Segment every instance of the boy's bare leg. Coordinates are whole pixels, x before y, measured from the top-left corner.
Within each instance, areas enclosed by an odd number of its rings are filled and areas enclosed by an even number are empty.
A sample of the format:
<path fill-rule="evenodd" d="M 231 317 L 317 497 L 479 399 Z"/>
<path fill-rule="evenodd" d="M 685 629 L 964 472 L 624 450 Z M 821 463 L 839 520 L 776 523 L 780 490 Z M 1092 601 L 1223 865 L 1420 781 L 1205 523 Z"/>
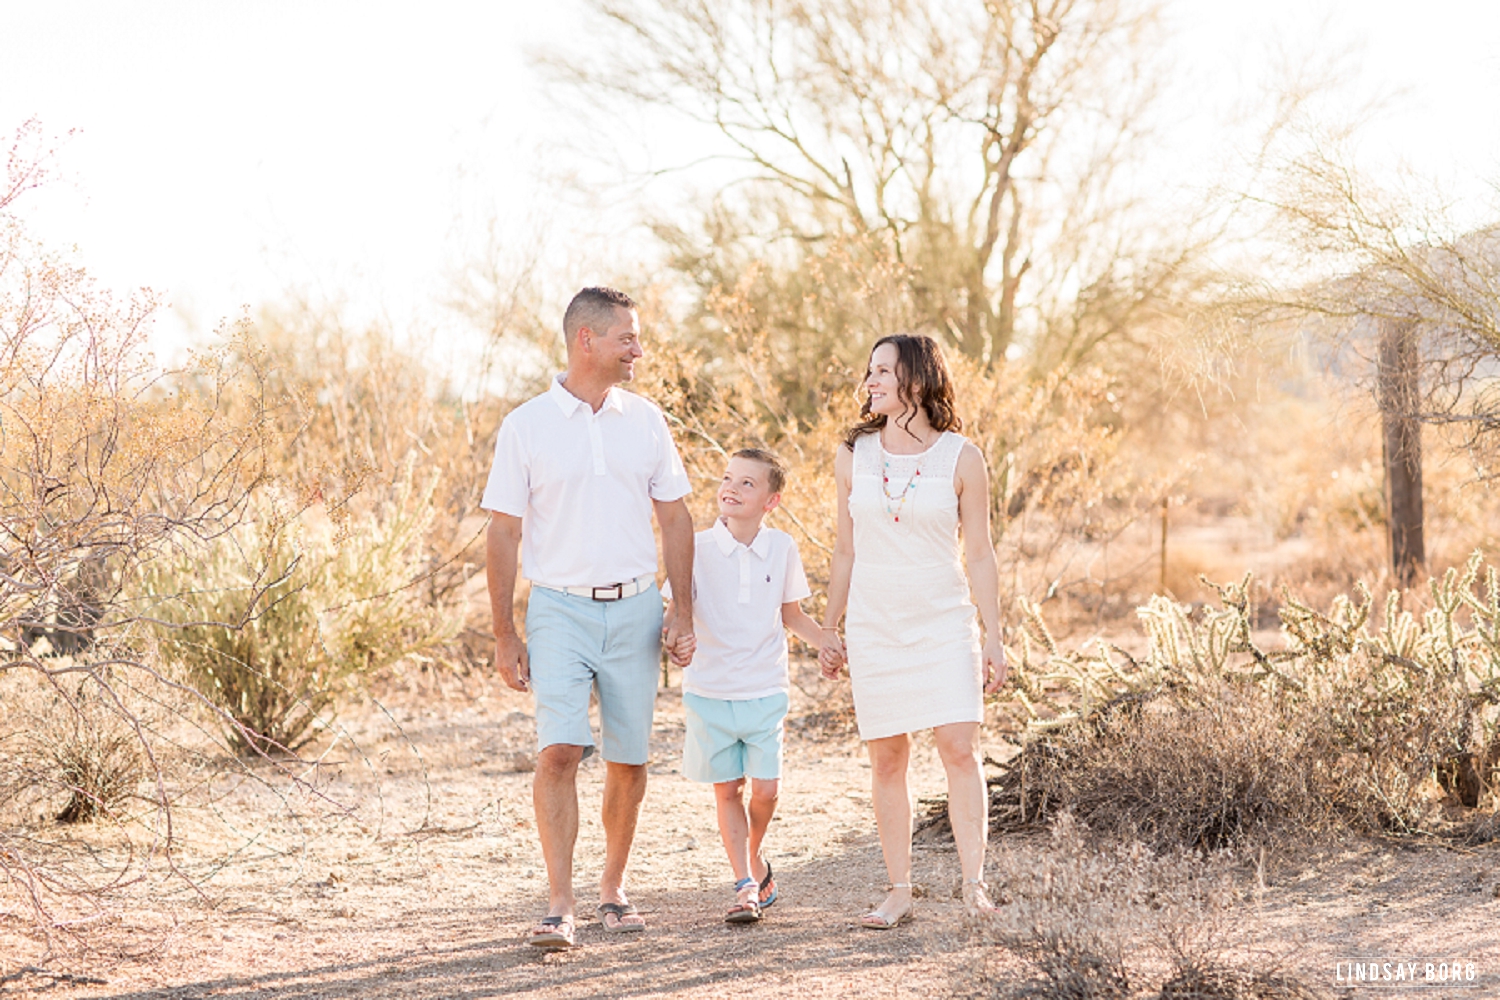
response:
<path fill-rule="evenodd" d="M 606 842 L 605 860 L 600 882 L 600 902 L 625 904 L 627 900 L 623 889 L 624 877 L 646 788 L 647 766 L 607 762 L 603 796 L 602 819 Z M 644 919 L 636 913 L 618 918 L 623 925 L 644 925 Z"/>
<path fill-rule="evenodd" d="M 767 780 L 751 778 L 748 811 L 749 826 L 748 851 L 750 868 L 748 874 L 759 882 L 765 879 L 768 869 L 763 856 L 763 843 L 778 804 L 779 780 L 775 779 Z"/>
<path fill-rule="evenodd" d="M 714 784 L 716 811 L 720 835 L 736 882 L 750 876 L 750 821 L 743 798 L 744 778 Z"/>
<path fill-rule="evenodd" d="M 538 832 L 549 881 L 549 916 L 575 916 L 575 907 L 572 879 L 573 854 L 579 826 L 576 774 L 583 755 L 583 746 L 555 744 L 544 748 L 539 753 L 533 783 L 533 802 Z"/>
<path fill-rule="evenodd" d="M 721 838 L 730 862 L 735 884 L 751 877 L 751 814 L 747 810 L 743 796 L 745 780 L 740 778 L 732 781 L 715 783 L 716 811 Z M 737 890 L 737 905 L 743 906 L 752 903 L 758 896 L 758 879 L 754 879 L 748 886 Z"/>

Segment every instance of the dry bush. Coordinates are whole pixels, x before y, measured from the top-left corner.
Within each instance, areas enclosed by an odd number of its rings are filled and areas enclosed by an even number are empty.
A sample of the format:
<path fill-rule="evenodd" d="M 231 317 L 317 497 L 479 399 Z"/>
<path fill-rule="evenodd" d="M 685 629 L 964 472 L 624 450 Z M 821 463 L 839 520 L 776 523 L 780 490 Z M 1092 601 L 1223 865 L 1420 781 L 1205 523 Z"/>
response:
<path fill-rule="evenodd" d="M 1038 975 L 1028 983 L 996 983 L 991 995 L 1033 997 L 1042 1000 L 1088 1000 L 1140 996 L 1147 983 L 1161 983 L 1159 997 L 1231 1000 L 1314 995 L 1272 957 L 1256 951 L 1252 961 L 1234 957 L 1246 951 L 1238 913 L 1242 904 L 1227 857 L 1183 850 L 1155 851 L 1137 841 L 1115 839 L 1101 846 L 1088 828 L 1064 811 L 1055 817 L 1044 849 L 1013 848 L 1001 854 L 993 870 L 1007 905 L 977 918 L 979 929 L 993 942 L 1024 957 Z"/>
<path fill-rule="evenodd" d="M 291 403 L 275 413 L 275 425 L 288 443 L 275 456 L 270 471 L 298 506 L 317 504 L 336 527 L 410 500 L 408 470 L 414 467 L 429 520 L 419 539 L 420 554 L 409 581 L 423 601 L 447 614 L 465 615 L 466 637 L 488 644 L 487 608 L 467 609 L 465 588 L 483 568 L 482 535 L 486 521 L 479 504 L 496 434 L 510 401 L 485 397 L 473 401 L 442 381 L 420 355 L 380 327 L 347 330 L 337 315 L 321 314 L 303 305 L 265 310 L 247 329 L 243 350 L 267 373 L 268 388 Z M 489 653 L 466 644 L 449 650 L 446 659 L 462 664 Z"/>
<path fill-rule="evenodd" d="M 430 489 L 415 488 L 409 467 L 389 505 L 375 514 L 346 517 L 339 528 L 309 523 L 311 510 L 290 523 L 262 498 L 254 506 L 254 517 L 205 547 L 187 547 L 150 565 L 143 581 L 147 593 L 161 597 L 152 617 L 167 620 L 158 633 L 162 657 L 227 716 L 228 742 L 244 754 L 296 752 L 329 726 L 341 699 L 365 688 L 373 674 L 401 660 L 442 646 L 456 631 L 454 619 L 427 601 L 419 585 L 425 563 L 425 536 L 431 521 Z"/>
<path fill-rule="evenodd" d="M 174 853 L 175 763 L 184 751 L 219 758 L 225 747 L 202 728 L 202 717 L 223 718 L 161 671 L 145 640 L 151 605 L 135 586 L 142 569 L 176 545 L 205 544 L 235 529 L 256 489 L 268 480 L 296 427 L 243 329 L 228 329 L 221 345 L 196 353 L 179 372 L 156 368 L 144 347 L 157 301 L 147 292 L 122 299 L 97 286 L 83 267 L 31 237 L 15 212 L 15 200 L 44 180 L 51 161 L 40 126 L 31 122 L 19 131 L 0 181 L 0 911 L 34 947 L 0 955 L 0 977 L 18 965 L 57 960 L 107 925 L 111 900 L 131 886 L 192 879 L 177 866 Z M 285 767 L 246 769 L 229 763 L 253 781 L 294 785 L 304 779 Z"/>
<path fill-rule="evenodd" d="M 1430 586 L 1431 605 L 1421 619 L 1401 608 L 1402 593 L 1388 593 L 1382 627 L 1372 627 L 1373 598 L 1362 588 L 1359 602 L 1340 597 L 1324 612 L 1288 597 L 1280 611 L 1286 643 L 1282 650 L 1264 651 L 1251 639 L 1255 616 L 1249 579 L 1219 587 L 1220 607 L 1191 610 L 1159 597 L 1140 610 L 1149 645 L 1141 659 L 1100 642 L 1087 653 L 1063 653 L 1034 606 L 1029 606 L 1017 677 L 1018 701 L 1034 735 L 992 784 L 992 817 L 1000 829 L 1039 821 L 1061 810 L 1072 810 L 1096 829 L 1148 836 L 1156 843 L 1214 847 L 1340 828 L 1402 832 L 1427 828 L 1444 787 L 1463 805 L 1476 807 L 1494 786 L 1500 750 L 1500 573 L 1491 567 L 1479 587 L 1481 561 L 1476 553 L 1463 572 L 1450 571 Z"/>

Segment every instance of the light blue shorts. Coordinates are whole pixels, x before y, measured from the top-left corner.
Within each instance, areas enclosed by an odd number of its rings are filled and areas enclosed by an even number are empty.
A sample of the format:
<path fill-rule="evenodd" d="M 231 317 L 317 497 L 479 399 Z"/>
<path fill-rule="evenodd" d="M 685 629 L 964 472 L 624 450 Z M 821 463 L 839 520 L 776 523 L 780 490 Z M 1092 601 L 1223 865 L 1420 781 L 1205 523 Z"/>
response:
<path fill-rule="evenodd" d="M 788 694 L 781 693 L 757 699 L 732 701 L 705 697 L 684 691 L 682 698 L 685 710 L 685 741 L 682 766 L 684 776 L 693 781 L 705 783 L 722 783 L 745 777 L 763 780 L 776 780 L 781 776 L 784 723 L 789 703 Z"/>
<path fill-rule="evenodd" d="M 527 645 L 535 707 L 539 750 L 558 743 L 585 747 L 585 757 L 593 752 L 595 743 L 589 721 L 590 693 L 596 694 L 600 710 L 600 748 L 605 761 L 633 765 L 646 764 L 660 669 L 660 635 L 664 611 L 658 589 L 654 583 L 640 594 L 616 601 L 599 601 L 533 586 L 527 608 Z"/>

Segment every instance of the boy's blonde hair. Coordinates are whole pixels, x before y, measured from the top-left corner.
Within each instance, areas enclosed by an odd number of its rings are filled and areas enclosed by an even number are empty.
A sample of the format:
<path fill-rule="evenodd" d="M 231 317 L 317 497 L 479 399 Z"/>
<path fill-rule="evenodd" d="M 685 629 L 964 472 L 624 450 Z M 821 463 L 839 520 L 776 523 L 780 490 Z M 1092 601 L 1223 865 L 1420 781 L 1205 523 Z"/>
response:
<path fill-rule="evenodd" d="M 768 469 L 768 483 L 774 493 L 780 493 L 785 485 L 786 475 L 786 469 L 778 457 L 770 451 L 757 448 L 744 448 L 735 452 L 731 457 L 748 459 L 764 464 Z"/>

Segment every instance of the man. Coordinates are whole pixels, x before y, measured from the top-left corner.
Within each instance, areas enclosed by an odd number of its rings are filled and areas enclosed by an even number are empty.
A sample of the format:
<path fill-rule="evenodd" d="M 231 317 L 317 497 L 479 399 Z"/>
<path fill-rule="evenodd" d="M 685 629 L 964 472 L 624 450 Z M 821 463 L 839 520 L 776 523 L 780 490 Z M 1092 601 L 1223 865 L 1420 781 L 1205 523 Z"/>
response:
<path fill-rule="evenodd" d="M 508 687 L 534 692 L 539 753 L 533 786 L 534 809 L 550 888 L 549 913 L 530 931 L 529 944 L 548 949 L 572 947 L 575 917 L 572 869 L 579 814 L 576 781 L 578 766 L 594 749 L 588 718 L 590 691 L 598 692 L 602 752 L 607 767 L 602 807 L 606 846 L 597 913 L 606 932 L 641 932 L 645 923 L 623 893 L 624 874 L 646 785 L 646 766 L 663 636 L 669 649 L 692 631 L 693 524 L 684 500 L 690 484 L 660 409 L 618 385 L 630 381 L 643 352 L 635 302 L 611 288 L 585 288 L 574 297 L 563 318 L 569 365 L 548 390 L 512 411 L 502 424 L 482 506 L 492 513 L 487 535 L 487 576 L 496 642 L 496 666 Z M 666 573 L 678 600 L 664 627 L 651 518 L 653 510 L 660 528 Z M 519 548 L 523 573 L 531 582 L 524 645 L 518 634 L 512 609 Z"/>

